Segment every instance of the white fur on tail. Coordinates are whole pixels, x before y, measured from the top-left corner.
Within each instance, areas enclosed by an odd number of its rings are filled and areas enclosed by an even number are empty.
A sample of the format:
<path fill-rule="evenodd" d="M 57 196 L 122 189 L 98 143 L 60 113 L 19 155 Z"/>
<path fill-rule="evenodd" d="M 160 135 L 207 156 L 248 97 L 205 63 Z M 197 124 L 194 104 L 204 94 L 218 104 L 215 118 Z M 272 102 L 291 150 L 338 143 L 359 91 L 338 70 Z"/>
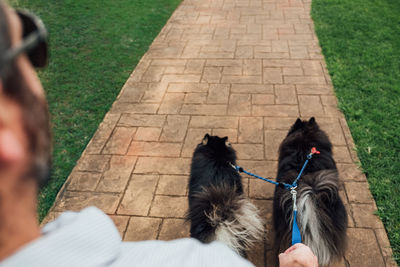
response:
<path fill-rule="evenodd" d="M 302 190 L 300 197 L 297 202 L 298 210 L 298 222 L 300 225 L 302 233 L 306 233 L 302 237 L 302 242 L 311 248 L 313 252 L 317 257 L 320 265 L 323 266 L 327 265 L 331 260 L 332 256 L 325 239 L 321 234 L 321 229 L 320 225 L 321 223 L 317 213 L 317 210 L 313 199 L 313 195 L 312 188 L 308 187 L 307 189 Z"/>
<path fill-rule="evenodd" d="M 212 224 L 217 224 L 214 239 L 212 240 L 221 241 L 240 254 L 243 251 L 251 247 L 256 242 L 262 239 L 264 231 L 263 221 L 258 213 L 258 209 L 248 200 L 244 198 L 238 199 L 239 208 L 233 211 L 233 219 L 227 220 L 221 222 L 221 218 L 217 217 L 216 212 L 207 215 Z"/>

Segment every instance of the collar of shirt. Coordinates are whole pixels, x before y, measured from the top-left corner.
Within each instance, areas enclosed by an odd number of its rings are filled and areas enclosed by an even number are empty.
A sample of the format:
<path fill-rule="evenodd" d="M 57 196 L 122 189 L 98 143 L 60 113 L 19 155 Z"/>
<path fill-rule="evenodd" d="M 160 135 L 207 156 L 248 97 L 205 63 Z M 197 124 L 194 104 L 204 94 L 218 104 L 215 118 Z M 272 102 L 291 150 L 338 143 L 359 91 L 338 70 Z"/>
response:
<path fill-rule="evenodd" d="M 121 249 L 121 238 L 111 219 L 101 211 L 94 207 L 90 207 L 78 212 L 65 212 L 54 221 L 43 227 L 41 237 L 29 243 L 5 260 L 0 263 L 0 267 L 23 266 L 56 266 L 60 267 L 67 266 L 103 266 L 111 264 L 116 259 L 117 259 Z"/>

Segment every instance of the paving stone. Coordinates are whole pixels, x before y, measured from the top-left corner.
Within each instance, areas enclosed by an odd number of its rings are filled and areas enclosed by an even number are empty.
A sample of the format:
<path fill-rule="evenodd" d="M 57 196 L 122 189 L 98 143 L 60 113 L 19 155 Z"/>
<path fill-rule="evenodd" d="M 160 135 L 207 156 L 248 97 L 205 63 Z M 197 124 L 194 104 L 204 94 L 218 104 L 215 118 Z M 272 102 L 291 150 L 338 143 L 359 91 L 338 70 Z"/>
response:
<path fill-rule="evenodd" d="M 171 174 L 189 174 L 190 164 L 190 160 L 181 158 L 169 158 L 147 157 L 142 157 L 138 159 L 138 160 L 133 173 L 148 173 Z"/>
<path fill-rule="evenodd" d="M 198 60 L 192 59 L 194 60 L 188 60 L 186 64 L 186 67 L 184 71 L 185 73 L 198 74 L 202 73 L 205 61 L 206 60 Z"/>
<path fill-rule="evenodd" d="M 274 194 L 275 186 L 262 180 L 252 178 L 250 179 L 249 180 L 249 194 L 250 198 L 255 199 L 272 199 Z"/>
<path fill-rule="evenodd" d="M 118 214 L 131 215 L 147 216 L 152 202 L 153 197 L 159 177 L 158 175 L 137 175 L 133 175 L 129 184 L 127 188 L 124 196 L 118 209 Z"/>
<path fill-rule="evenodd" d="M 208 90 L 209 84 L 207 83 L 170 83 L 168 87 L 168 92 L 183 93 L 203 92 L 207 92 Z"/>
<path fill-rule="evenodd" d="M 101 173 L 97 173 L 73 171 L 70 175 L 69 179 L 68 180 L 68 190 L 75 190 L 94 191 L 95 189 L 97 184 L 101 178 Z"/>
<path fill-rule="evenodd" d="M 388 239 L 386 231 L 384 228 L 380 228 L 382 229 L 376 229 L 374 230 L 377 238 L 378 244 L 379 244 L 382 251 L 382 253 L 385 258 L 387 257 L 391 257 L 392 255 L 392 251 L 389 240 Z M 387 260 L 385 260 L 387 264 Z"/>
<path fill-rule="evenodd" d="M 281 84 L 283 83 L 282 72 L 280 68 L 265 68 L 263 69 L 264 75 L 264 83 L 271 84 Z"/>
<path fill-rule="evenodd" d="M 109 216 L 112 220 L 117 228 L 121 236 L 122 237 L 123 237 L 128 225 L 129 217 L 127 216 L 123 216 L 109 215 Z"/>
<path fill-rule="evenodd" d="M 272 40 L 271 43 L 272 52 L 289 52 L 288 42 L 285 40 Z"/>
<path fill-rule="evenodd" d="M 129 221 L 129 224 L 125 234 L 124 241 L 135 241 L 150 240 L 154 240 L 157 238 L 157 234 L 159 230 L 162 220 L 158 218 L 140 217 L 131 217 Z"/>
<path fill-rule="evenodd" d="M 123 126 L 134 126 L 153 127 L 162 127 L 164 123 L 166 116 L 164 115 L 146 115 L 126 114 L 122 114 L 121 118 L 118 123 L 118 125 Z"/>
<path fill-rule="evenodd" d="M 107 192 L 123 192 L 126 187 L 132 171 L 136 163 L 137 157 L 131 156 L 113 156 L 110 161 L 109 168 L 103 174 L 103 176 L 97 186 L 96 191 Z"/>
<path fill-rule="evenodd" d="M 122 155 L 126 154 L 128 148 L 131 141 L 133 137 L 136 132 L 136 128 L 116 127 L 111 137 L 104 148 L 102 152 L 102 154 L 107 154 Z"/>
<path fill-rule="evenodd" d="M 304 94 L 313 95 L 333 95 L 333 92 L 331 87 L 323 84 L 309 84 L 305 85 L 301 84 L 296 84 L 297 93 L 300 95 Z"/>
<path fill-rule="evenodd" d="M 184 103 L 195 104 L 202 104 L 206 102 L 207 97 L 207 93 L 187 93 L 184 100 Z"/>
<path fill-rule="evenodd" d="M 186 136 L 182 151 L 182 157 L 192 157 L 194 151 L 197 146 L 202 140 L 207 133 L 210 134 L 212 130 L 208 129 L 203 129 L 201 128 L 197 129 L 189 128 Z"/>
<path fill-rule="evenodd" d="M 187 197 L 160 196 L 156 195 L 150 212 L 150 216 L 163 217 L 165 217 L 184 218 L 188 208 L 188 202 Z"/>
<path fill-rule="evenodd" d="M 232 84 L 231 91 L 233 93 L 250 94 L 248 93 L 261 94 L 272 94 L 274 93 L 272 85 L 266 85 L 244 84 Z"/>
<path fill-rule="evenodd" d="M 275 102 L 275 97 L 274 95 L 264 94 L 252 94 L 252 104 L 255 105 L 263 105 L 274 104 Z"/>
<path fill-rule="evenodd" d="M 159 103 L 161 102 L 166 91 L 168 86 L 168 82 L 153 82 L 155 83 L 150 83 L 148 84 L 148 88 L 144 93 L 141 102 L 152 103 Z M 151 104 L 141 104 L 141 107 L 150 106 L 157 106 L 159 105 Z M 132 112 L 135 113 L 140 113 L 139 111 L 137 112 Z M 145 113 L 149 113 L 151 112 L 147 112 Z"/>
<path fill-rule="evenodd" d="M 283 68 L 283 75 L 288 76 L 302 76 L 303 74 L 303 69 L 298 67 L 296 68 Z"/>
<path fill-rule="evenodd" d="M 324 110 L 321 103 L 319 96 L 312 96 L 300 95 L 298 96 L 299 100 L 299 104 L 300 112 L 301 116 L 305 116 L 309 117 L 312 116 L 324 115 Z"/>
<path fill-rule="evenodd" d="M 225 75 L 242 75 L 242 67 L 223 67 L 222 74 Z"/>
<path fill-rule="evenodd" d="M 382 223 L 379 219 L 374 213 L 376 213 L 376 208 L 374 204 L 351 204 L 352 212 L 356 227 L 378 228 L 382 228 L 383 227 Z"/>
<path fill-rule="evenodd" d="M 77 170 L 80 171 L 99 172 L 103 172 L 106 168 L 108 164 L 110 159 L 110 155 L 85 155 L 80 159 L 79 160 L 77 166 Z"/>
<path fill-rule="evenodd" d="M 178 114 L 184 101 L 184 97 L 185 97 L 184 93 L 166 93 L 158 111 L 158 114 Z"/>
<path fill-rule="evenodd" d="M 238 126 L 239 119 L 238 117 L 226 116 L 192 116 L 189 126 L 189 127 L 196 128 L 237 128 Z"/>
<path fill-rule="evenodd" d="M 243 60 L 243 75 L 261 75 L 262 73 L 262 61 L 259 59 L 249 59 L 247 60 Z"/>
<path fill-rule="evenodd" d="M 236 115 L 247 116 L 251 115 L 251 95 L 247 94 L 231 94 L 230 96 L 228 110 L 228 114 L 231 115 Z"/>
<path fill-rule="evenodd" d="M 244 58 L 249 59 L 253 58 L 253 47 L 251 46 L 237 46 L 237 48 L 235 52 L 235 57 L 238 58 Z"/>
<path fill-rule="evenodd" d="M 264 159 L 264 156 L 263 145 L 255 144 L 236 144 L 235 143 L 234 148 L 236 150 L 238 159 L 246 159 L 257 160 Z"/>
<path fill-rule="evenodd" d="M 115 102 L 114 103 L 110 111 L 111 114 L 116 113 L 123 113 L 142 114 L 155 114 L 160 104 L 135 103 Z"/>
<path fill-rule="evenodd" d="M 79 211 L 89 206 L 94 206 L 102 210 L 106 213 L 111 214 L 115 213 L 121 196 L 120 194 L 110 193 L 86 192 L 75 192 L 67 191 L 63 193 L 61 198 L 57 200 L 54 207 L 53 211 L 63 211 L 67 210 L 74 211 Z"/>
<path fill-rule="evenodd" d="M 326 84 L 326 80 L 325 80 L 324 76 L 284 76 L 284 83 L 287 84 L 298 84 L 302 85 L 307 84 Z"/>
<path fill-rule="evenodd" d="M 271 160 L 277 160 L 279 147 L 281 143 L 286 136 L 287 135 L 287 131 L 277 130 L 266 130 L 265 133 L 265 155 L 266 159 Z"/>
<path fill-rule="evenodd" d="M 261 176 L 270 177 L 275 177 L 277 172 L 277 161 L 264 161 L 256 160 L 258 161 L 248 160 L 239 160 L 237 163 L 238 165 L 251 172 L 257 174 Z"/>
<path fill-rule="evenodd" d="M 187 62 L 186 60 L 176 59 L 155 59 L 151 61 L 151 65 L 154 66 L 167 66 L 165 67 L 172 66 L 184 66 L 188 63 Z"/>
<path fill-rule="evenodd" d="M 160 141 L 165 141 L 178 142 L 183 141 L 183 140 L 185 136 L 190 117 L 189 116 L 173 115 L 169 115 L 167 118 L 166 123 L 163 128 L 162 135 L 161 133 Z"/>
<path fill-rule="evenodd" d="M 276 104 L 297 104 L 297 97 L 295 87 L 291 85 L 278 85 L 278 84 L 274 86 L 275 88 L 275 100 Z"/>
<path fill-rule="evenodd" d="M 346 191 L 346 192 L 350 202 L 353 203 L 366 203 L 370 204 L 373 203 L 373 198 L 369 190 L 369 188 L 368 183 L 364 182 L 346 182 L 344 183 Z"/>
<path fill-rule="evenodd" d="M 324 74 L 321 63 L 320 61 L 306 60 L 308 61 L 302 61 L 302 67 L 306 76 L 323 76 Z"/>
<path fill-rule="evenodd" d="M 156 194 L 163 195 L 181 196 L 185 196 L 187 191 L 188 181 L 188 176 L 174 175 L 161 175 L 160 178 L 157 189 Z"/>
<path fill-rule="evenodd" d="M 89 143 L 86 149 L 85 150 L 86 153 L 91 154 L 100 154 L 104 146 L 111 135 L 114 128 L 118 121 L 121 116 L 120 114 L 111 114 L 107 113 L 102 122 L 99 126 L 99 127 Z"/>
<path fill-rule="evenodd" d="M 127 155 L 148 156 L 160 156 L 177 157 L 180 155 L 181 149 L 181 144 L 179 143 L 171 143 L 149 142 L 143 142 L 133 141 L 131 144 L 127 153 Z"/>
<path fill-rule="evenodd" d="M 333 149 L 333 155 L 336 162 L 341 163 L 351 163 L 352 161 L 351 157 L 348 150 L 347 146 L 334 146 Z"/>
<path fill-rule="evenodd" d="M 164 71 L 165 74 L 180 74 L 184 73 L 185 67 L 183 66 L 167 66 Z"/>
<path fill-rule="evenodd" d="M 227 104 L 229 99 L 230 84 L 211 84 L 209 90 L 207 99 L 207 103 L 214 104 Z"/>
<path fill-rule="evenodd" d="M 241 117 L 239 123 L 239 143 L 263 143 L 263 121 L 262 117 Z"/>
<path fill-rule="evenodd" d="M 165 67 L 161 66 L 150 66 L 147 70 L 142 77 L 142 82 L 159 82 L 161 79 L 164 73 Z"/>
<path fill-rule="evenodd" d="M 372 229 L 348 228 L 347 234 L 349 238 L 349 242 L 345 257 L 348 262 L 350 266 L 356 266 L 375 267 L 384 266 L 384 262 L 382 257 L 380 251 L 375 235 Z"/>
<path fill-rule="evenodd" d="M 361 169 L 354 164 L 346 164 L 338 163 L 337 166 L 339 173 L 340 179 L 346 181 L 356 181 L 365 182 L 366 180 L 365 176 L 362 171 Z"/>
<path fill-rule="evenodd" d="M 252 83 L 255 84 L 261 84 L 262 82 L 262 77 L 260 76 L 243 76 L 227 75 L 223 75 L 221 81 L 221 83 L 244 84 Z"/>
<path fill-rule="evenodd" d="M 181 110 L 181 114 L 200 115 L 225 115 L 226 111 L 227 105 L 217 104 L 204 104 L 200 105 L 196 104 L 184 104 Z"/>
<path fill-rule="evenodd" d="M 134 139 L 140 141 L 156 141 L 159 139 L 161 132 L 162 128 L 150 127 L 139 127 L 136 132 Z"/>
<path fill-rule="evenodd" d="M 164 219 L 163 223 L 162 224 L 160 234 L 158 239 L 161 240 L 171 240 L 190 237 L 190 226 L 189 222 L 186 222 L 185 219 Z"/>
<path fill-rule="evenodd" d="M 204 70 L 203 74 L 202 79 L 201 81 L 205 83 L 219 83 L 221 79 L 222 75 L 222 68 L 220 67 L 205 67 Z"/>
<path fill-rule="evenodd" d="M 263 67 L 270 67 L 274 68 L 283 67 L 292 67 L 301 66 L 301 61 L 297 60 L 278 59 L 274 60 L 264 59 L 263 62 Z"/>
<path fill-rule="evenodd" d="M 321 128 L 328 136 L 333 145 L 345 145 L 347 144 L 343 133 L 342 128 L 337 118 L 317 118 L 317 122 Z"/>
<path fill-rule="evenodd" d="M 290 127 L 294 124 L 297 118 L 295 117 L 291 118 L 269 117 L 265 117 L 264 120 L 264 127 L 267 129 L 281 130 L 285 130 L 289 131 Z"/>
<path fill-rule="evenodd" d="M 295 117 L 299 115 L 298 106 L 296 105 L 253 105 L 252 110 L 252 115 L 255 116 L 264 116 L 291 117 Z"/>

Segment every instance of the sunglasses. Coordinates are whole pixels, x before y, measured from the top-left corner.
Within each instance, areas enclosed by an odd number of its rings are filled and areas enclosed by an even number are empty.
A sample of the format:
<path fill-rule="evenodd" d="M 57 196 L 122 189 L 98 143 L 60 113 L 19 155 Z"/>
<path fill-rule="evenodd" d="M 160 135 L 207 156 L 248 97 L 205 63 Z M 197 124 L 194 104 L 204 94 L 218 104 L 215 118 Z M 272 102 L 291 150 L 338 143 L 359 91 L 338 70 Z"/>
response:
<path fill-rule="evenodd" d="M 40 18 L 29 12 L 20 10 L 16 10 L 16 13 L 20 19 L 22 25 L 23 33 L 23 39 L 20 45 L 16 47 L 10 48 L 0 59 L 0 67 L 1 69 L 9 64 L 19 55 L 23 53 L 26 53 L 31 63 L 34 67 L 41 68 L 46 66 L 48 62 L 48 45 L 47 41 L 48 33 L 43 23 Z"/>

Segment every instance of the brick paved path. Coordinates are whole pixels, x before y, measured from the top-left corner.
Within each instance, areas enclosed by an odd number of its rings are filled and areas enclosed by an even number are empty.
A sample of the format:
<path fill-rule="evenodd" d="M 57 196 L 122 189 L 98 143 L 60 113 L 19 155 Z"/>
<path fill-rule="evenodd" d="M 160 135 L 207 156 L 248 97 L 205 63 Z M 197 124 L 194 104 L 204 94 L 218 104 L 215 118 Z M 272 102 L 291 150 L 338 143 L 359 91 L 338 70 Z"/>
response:
<path fill-rule="evenodd" d="M 336 108 L 337 103 L 310 17 L 310 0 L 184 0 L 163 29 L 127 81 L 115 102 L 69 177 L 47 219 L 51 219 L 63 210 L 78 210 L 94 204 L 112 216 L 125 240 L 161 239 L 165 240 L 188 236 L 188 228 L 183 219 L 187 206 L 187 182 L 191 155 L 195 146 L 206 133 L 223 136 L 227 135 L 238 153 L 239 164 L 261 175 L 275 175 L 278 145 L 297 117 L 307 118 L 314 116 L 331 138 L 342 181 L 341 195 L 349 212 L 349 246 L 346 258 L 337 266 L 396 266 L 391 257 L 391 249 L 381 221 L 373 214 L 376 208 L 364 175 L 356 168 L 357 157 L 353 150 L 353 142 L 344 117 Z M 270 184 L 244 176 L 245 191 L 267 218 L 266 240 L 250 254 L 250 260 L 258 266 L 271 266 L 271 209 L 273 188 Z"/>

